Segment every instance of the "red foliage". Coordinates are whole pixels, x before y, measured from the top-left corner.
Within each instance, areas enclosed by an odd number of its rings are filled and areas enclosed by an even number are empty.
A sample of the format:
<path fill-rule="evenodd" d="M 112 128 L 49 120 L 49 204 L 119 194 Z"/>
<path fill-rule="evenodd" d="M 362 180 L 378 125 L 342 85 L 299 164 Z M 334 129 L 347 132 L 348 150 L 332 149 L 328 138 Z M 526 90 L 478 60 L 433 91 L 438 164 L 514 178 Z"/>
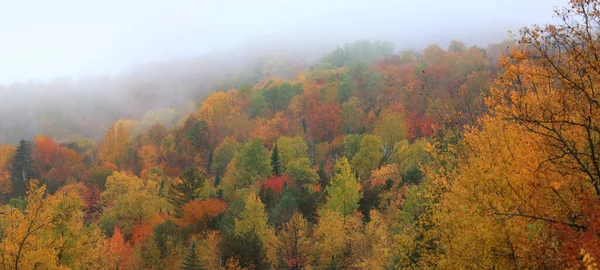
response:
<path fill-rule="evenodd" d="M 273 176 L 265 180 L 261 183 L 261 185 L 265 190 L 270 189 L 276 194 L 280 193 L 283 189 L 284 185 L 291 185 L 292 183 L 291 179 L 287 176 L 283 175 L 279 176 Z"/>
<path fill-rule="evenodd" d="M 91 220 L 96 220 L 99 216 L 101 208 L 99 204 L 101 190 L 97 186 L 93 185 L 94 186 L 87 186 L 87 189 L 82 190 L 81 196 L 83 200 L 84 204 L 84 209 L 83 209 L 86 214 L 87 218 Z"/>
<path fill-rule="evenodd" d="M 32 158 L 34 162 L 34 168 L 40 175 L 42 179 L 51 180 L 59 182 L 64 182 L 68 177 L 76 175 L 83 171 L 84 167 L 83 162 L 82 164 L 83 158 L 77 152 L 57 144 L 53 139 L 43 135 L 41 135 L 35 138 L 35 144 L 32 153 Z"/>
<path fill-rule="evenodd" d="M 315 106 L 308 112 L 308 116 L 306 121 L 307 127 L 307 133 L 313 138 L 319 141 L 330 141 L 334 139 L 341 131 L 342 123 L 340 116 L 341 108 L 337 105 L 332 105 L 323 104 Z"/>
<path fill-rule="evenodd" d="M 566 262 L 568 268 L 578 268 L 582 269 L 585 268 L 581 261 L 582 250 L 584 251 L 597 261 L 600 257 L 600 204 L 598 204 L 597 198 L 592 195 L 582 195 L 587 197 L 582 199 L 585 203 L 583 205 L 584 218 L 579 223 L 586 228 L 579 228 L 559 223 L 553 223 L 550 227 L 554 230 L 557 235 L 558 240 L 561 244 L 560 247 L 561 261 Z"/>
<path fill-rule="evenodd" d="M 434 124 L 433 120 L 426 115 L 419 115 L 415 112 L 410 112 L 406 120 L 408 124 L 409 128 L 409 139 L 414 139 L 420 137 L 428 137 L 433 135 L 433 124 Z"/>

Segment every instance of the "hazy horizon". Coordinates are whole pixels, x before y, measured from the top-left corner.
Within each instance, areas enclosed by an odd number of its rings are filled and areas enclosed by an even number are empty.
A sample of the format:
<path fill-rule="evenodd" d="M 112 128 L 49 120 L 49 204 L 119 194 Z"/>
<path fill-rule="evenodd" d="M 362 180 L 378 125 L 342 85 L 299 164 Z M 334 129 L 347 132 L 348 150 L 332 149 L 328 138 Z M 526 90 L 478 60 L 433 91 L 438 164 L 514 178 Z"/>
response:
<path fill-rule="evenodd" d="M 225 1 L 200 4 L 190 0 L 172 1 L 120 1 L 112 0 L 95 3 L 66 0 L 47 2 L 25 0 L 0 3 L 0 34 L 4 41 L 0 45 L 0 84 L 5 85 L 18 81 L 47 80 L 59 77 L 79 78 L 89 76 L 116 75 L 133 67 L 155 61 L 167 61 L 173 59 L 190 59 L 208 53 L 222 53 L 250 51 L 276 43 L 299 47 L 328 48 L 361 39 L 387 40 L 396 44 L 397 49 L 419 47 L 432 43 L 446 44 L 454 38 L 469 44 L 482 45 L 507 39 L 509 30 L 517 31 L 520 27 L 535 23 L 543 24 L 551 21 L 553 7 L 566 5 L 567 1 L 551 0 L 511 1 L 414 1 L 347 1 L 335 0 L 324 3 L 315 0 L 305 1 Z"/>

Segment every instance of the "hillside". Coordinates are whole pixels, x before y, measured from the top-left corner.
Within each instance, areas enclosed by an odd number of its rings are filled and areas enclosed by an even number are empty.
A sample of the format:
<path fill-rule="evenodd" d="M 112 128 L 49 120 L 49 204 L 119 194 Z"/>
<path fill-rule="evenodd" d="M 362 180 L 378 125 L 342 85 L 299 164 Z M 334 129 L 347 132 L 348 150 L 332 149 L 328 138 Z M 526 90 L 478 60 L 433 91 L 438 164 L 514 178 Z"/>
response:
<path fill-rule="evenodd" d="M 599 1 L 574 1 L 558 12 L 563 24 L 523 28 L 518 38 L 482 48 L 454 40 L 447 49 L 433 44 L 422 50 L 395 51 L 393 44 L 381 41 L 359 41 L 341 46 L 311 65 L 299 60 L 263 63 L 210 82 L 213 92 L 186 90 L 182 100 L 172 101 L 172 118 L 163 121 L 165 113 L 129 114 L 108 126 L 104 135 L 87 133 L 85 138 L 70 136 L 77 130 L 48 125 L 60 131 L 37 135 L 16 145 L 0 144 L 0 189 L 2 204 L 0 248 L 3 268 L 144 269 L 412 269 L 520 269 L 597 268 L 600 257 L 600 93 L 594 89 L 600 78 L 600 49 L 595 27 L 600 24 Z M 111 104 L 120 109 L 133 110 L 135 106 Z M 189 101 L 198 102 L 193 108 L 181 106 Z"/>

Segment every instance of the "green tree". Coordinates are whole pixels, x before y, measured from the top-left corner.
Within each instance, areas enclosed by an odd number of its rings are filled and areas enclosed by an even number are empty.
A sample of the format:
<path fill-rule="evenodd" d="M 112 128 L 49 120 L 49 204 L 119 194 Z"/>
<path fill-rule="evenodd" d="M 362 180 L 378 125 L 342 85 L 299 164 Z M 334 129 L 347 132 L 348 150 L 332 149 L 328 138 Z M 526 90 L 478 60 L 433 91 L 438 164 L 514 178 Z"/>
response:
<path fill-rule="evenodd" d="M 360 146 L 362 138 L 362 136 L 357 134 L 350 134 L 345 137 L 344 142 L 344 147 L 345 155 L 351 162 L 353 158 L 360 150 Z"/>
<path fill-rule="evenodd" d="M 286 170 L 288 163 L 294 160 L 307 157 L 308 145 L 301 136 L 296 136 L 294 137 L 280 137 L 277 141 L 278 150 L 281 162 L 282 167 L 282 171 Z"/>
<path fill-rule="evenodd" d="M 185 136 L 197 150 L 202 152 L 206 154 L 211 147 L 210 143 L 211 141 L 212 133 L 209 126 L 207 122 L 203 120 L 199 120 L 193 124 L 189 130 L 185 134 Z"/>
<path fill-rule="evenodd" d="M 272 171 L 275 176 L 280 176 L 282 171 L 280 158 L 279 155 L 278 146 L 276 143 L 273 149 L 271 157 L 271 161 Z"/>
<path fill-rule="evenodd" d="M 262 89 L 253 93 L 249 102 L 248 107 L 248 114 L 250 118 L 261 117 L 265 117 L 269 111 L 269 107 L 265 100 Z"/>
<path fill-rule="evenodd" d="M 285 109 L 293 97 L 304 92 L 300 84 L 281 83 L 281 84 L 277 86 L 270 89 L 265 89 L 263 93 L 264 98 L 270 109 L 272 113 Z M 269 84 L 264 87 L 268 88 Z"/>
<path fill-rule="evenodd" d="M 351 98 L 354 93 L 354 83 L 351 76 L 347 73 L 343 73 L 341 76 L 339 85 L 338 86 L 338 102 L 343 103 L 347 101 Z"/>
<path fill-rule="evenodd" d="M 185 171 L 183 175 L 174 181 L 171 185 L 169 189 L 169 195 L 168 199 L 170 203 L 174 206 L 176 216 L 180 216 L 182 213 L 182 207 L 187 203 L 200 197 L 200 192 L 202 188 L 206 181 L 206 177 L 203 171 L 202 171 L 196 167 L 190 167 Z"/>
<path fill-rule="evenodd" d="M 370 172 L 378 167 L 383 157 L 381 146 L 381 142 L 379 138 L 373 135 L 365 135 L 362 139 L 360 145 L 360 150 L 355 156 L 352 161 L 352 167 L 358 174 L 363 179 L 369 176 Z"/>
<path fill-rule="evenodd" d="M 247 187 L 261 180 L 268 178 L 271 174 L 272 169 L 268 150 L 262 146 L 262 140 L 256 138 L 255 140 L 246 142 L 234 156 L 232 162 L 228 165 L 226 173 L 224 178 L 224 182 L 230 189 L 234 189 Z"/>
<path fill-rule="evenodd" d="M 327 195 L 327 200 L 323 207 L 323 210 L 329 210 L 334 211 L 345 217 L 356 211 L 359 205 L 358 203 L 362 196 L 360 184 L 352 172 L 347 159 L 344 157 L 335 164 L 335 173 L 329 185 L 326 189 Z"/>
<path fill-rule="evenodd" d="M 293 161 L 289 163 L 285 171 L 286 175 L 293 179 L 298 186 L 303 187 L 309 185 L 314 185 L 318 184 L 319 179 L 319 175 L 312 168 L 310 160 L 305 157 L 304 158 L 300 158 Z"/>
<path fill-rule="evenodd" d="M 343 103 L 342 106 L 341 116 L 343 123 L 343 130 L 345 134 L 359 133 L 363 126 L 361 122 L 361 118 L 364 114 L 363 110 L 359 107 L 360 103 L 357 97 L 351 97 L 348 101 Z"/>
<path fill-rule="evenodd" d="M 25 196 L 26 190 L 26 185 L 29 180 L 34 177 L 33 166 L 33 161 L 31 156 L 32 152 L 32 148 L 30 143 L 24 140 L 21 140 L 19 145 L 12 160 L 11 169 L 11 174 L 13 186 L 13 196 L 16 197 L 21 196 Z"/>
<path fill-rule="evenodd" d="M 429 141 L 425 138 L 420 138 L 411 144 L 404 140 L 396 143 L 390 160 L 393 162 L 398 164 L 400 174 L 402 175 L 402 181 L 406 183 L 418 183 L 425 176 L 419 167 L 420 164 L 427 164 L 429 161 L 429 155 L 427 150 L 430 146 Z"/>
<path fill-rule="evenodd" d="M 203 269 L 201 261 L 198 253 L 196 247 L 196 241 L 192 241 L 189 248 L 187 253 L 184 258 L 184 260 L 180 269 L 185 270 L 199 270 Z"/>
<path fill-rule="evenodd" d="M 213 170 L 218 170 L 222 173 L 224 172 L 226 167 L 230 163 L 238 149 L 238 144 L 235 139 L 236 138 L 230 137 L 226 137 L 216 149 L 214 155 L 212 165 Z"/>

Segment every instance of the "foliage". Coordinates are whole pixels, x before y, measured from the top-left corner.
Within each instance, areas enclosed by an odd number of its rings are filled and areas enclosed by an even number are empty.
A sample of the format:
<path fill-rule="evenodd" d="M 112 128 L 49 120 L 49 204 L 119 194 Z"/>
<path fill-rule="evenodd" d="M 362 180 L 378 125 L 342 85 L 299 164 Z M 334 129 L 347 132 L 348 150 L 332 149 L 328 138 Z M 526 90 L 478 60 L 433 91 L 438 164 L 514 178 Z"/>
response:
<path fill-rule="evenodd" d="M 268 150 L 262 146 L 262 142 L 259 138 L 254 140 L 247 142 L 237 151 L 228 167 L 223 182 L 229 188 L 242 188 L 247 187 L 256 183 L 261 179 L 265 179 L 271 175 L 271 168 Z"/>
<path fill-rule="evenodd" d="M 343 158 L 335 164 L 335 173 L 331 180 L 330 185 L 326 187 L 327 196 L 327 200 L 323 207 L 323 209 L 334 211 L 345 217 L 353 213 L 358 207 L 358 202 L 362 196 L 361 192 L 361 187 L 353 173 L 351 172 L 350 165 L 345 157 Z"/>
<path fill-rule="evenodd" d="M 205 174 L 201 170 L 196 167 L 189 167 L 179 179 L 175 179 L 171 185 L 169 189 L 169 196 L 168 200 L 174 207 L 176 216 L 180 216 L 182 213 L 182 207 L 189 202 L 195 200 L 200 197 L 201 190 L 205 184 L 206 180 Z"/>

